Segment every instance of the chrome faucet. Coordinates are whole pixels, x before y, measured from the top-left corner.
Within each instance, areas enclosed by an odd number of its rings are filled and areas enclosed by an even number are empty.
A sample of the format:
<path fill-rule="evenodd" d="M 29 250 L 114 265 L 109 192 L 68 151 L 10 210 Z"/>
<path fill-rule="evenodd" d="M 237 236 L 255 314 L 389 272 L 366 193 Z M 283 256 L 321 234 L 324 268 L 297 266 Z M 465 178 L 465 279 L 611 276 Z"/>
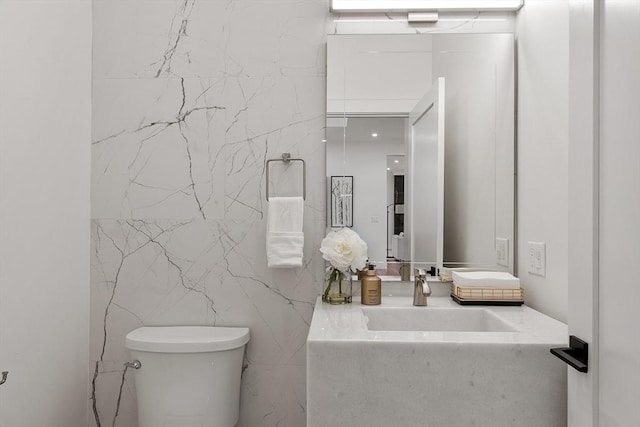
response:
<path fill-rule="evenodd" d="M 414 291 L 413 306 L 427 306 L 427 297 L 431 295 L 431 290 L 429 285 L 427 281 L 427 274 L 424 269 L 416 268 L 414 272 L 415 279 L 414 286 Z"/>

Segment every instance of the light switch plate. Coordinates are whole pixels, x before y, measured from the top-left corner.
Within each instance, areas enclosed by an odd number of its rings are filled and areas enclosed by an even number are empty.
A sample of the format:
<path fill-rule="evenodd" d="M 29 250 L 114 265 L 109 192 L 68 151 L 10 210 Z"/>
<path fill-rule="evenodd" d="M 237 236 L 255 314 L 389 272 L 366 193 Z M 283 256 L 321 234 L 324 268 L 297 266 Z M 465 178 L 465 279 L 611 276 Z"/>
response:
<path fill-rule="evenodd" d="M 496 238 L 496 243 L 495 247 L 496 253 L 496 264 L 507 267 L 509 266 L 509 240 L 504 238 Z"/>
<path fill-rule="evenodd" d="M 528 272 L 531 274 L 540 276 L 545 277 L 546 273 L 546 250 L 544 242 L 535 242 L 529 241 L 528 244 L 529 257 L 528 268 Z"/>

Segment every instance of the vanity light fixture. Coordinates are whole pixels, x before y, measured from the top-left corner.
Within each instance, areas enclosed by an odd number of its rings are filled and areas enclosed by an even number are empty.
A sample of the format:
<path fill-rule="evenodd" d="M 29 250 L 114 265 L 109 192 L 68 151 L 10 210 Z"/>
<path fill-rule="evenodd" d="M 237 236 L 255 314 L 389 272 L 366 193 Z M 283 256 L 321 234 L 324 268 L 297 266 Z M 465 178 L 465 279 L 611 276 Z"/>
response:
<path fill-rule="evenodd" d="M 442 22 L 467 22 L 472 19 L 476 22 L 504 22 L 508 20 L 506 17 L 493 17 L 479 16 L 471 18 L 467 17 L 439 17 L 433 20 L 422 20 L 417 18 L 418 15 L 423 15 L 425 14 L 410 12 L 405 20 L 397 16 L 391 19 L 385 16 L 384 18 L 378 18 L 366 16 L 359 16 L 347 18 L 343 17 L 348 15 L 338 15 L 333 18 L 333 22 L 344 23 L 365 23 L 374 22 L 393 23 L 404 22 L 419 23 Z M 368 51 L 367 53 L 379 53 L 375 51 Z M 412 19 L 408 18 L 410 14 L 414 17 Z M 431 14 L 436 16 L 436 11 Z"/>
<path fill-rule="evenodd" d="M 524 0 L 332 0 L 330 9 L 334 12 L 371 12 L 394 11 L 458 11 L 462 10 L 495 11 L 514 11 L 520 9 L 524 4 Z"/>
<path fill-rule="evenodd" d="M 321 142 L 325 143 L 328 141 L 326 139 L 322 139 Z"/>
<path fill-rule="evenodd" d="M 412 23 L 434 23 L 438 21 L 438 12 L 408 12 L 407 22 Z"/>
<path fill-rule="evenodd" d="M 376 138 L 378 135 L 378 133 L 372 133 L 372 137 Z"/>

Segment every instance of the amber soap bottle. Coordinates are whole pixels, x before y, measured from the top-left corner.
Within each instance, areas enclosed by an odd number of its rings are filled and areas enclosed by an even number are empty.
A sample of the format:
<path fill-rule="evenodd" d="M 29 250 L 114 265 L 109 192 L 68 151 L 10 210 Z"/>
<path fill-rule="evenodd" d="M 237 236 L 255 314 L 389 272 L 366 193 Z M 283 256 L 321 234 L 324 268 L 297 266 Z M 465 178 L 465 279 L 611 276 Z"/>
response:
<path fill-rule="evenodd" d="M 368 269 L 361 279 L 361 303 L 364 305 L 377 305 L 381 304 L 381 279 L 377 276 L 374 264 L 370 264 Z"/>

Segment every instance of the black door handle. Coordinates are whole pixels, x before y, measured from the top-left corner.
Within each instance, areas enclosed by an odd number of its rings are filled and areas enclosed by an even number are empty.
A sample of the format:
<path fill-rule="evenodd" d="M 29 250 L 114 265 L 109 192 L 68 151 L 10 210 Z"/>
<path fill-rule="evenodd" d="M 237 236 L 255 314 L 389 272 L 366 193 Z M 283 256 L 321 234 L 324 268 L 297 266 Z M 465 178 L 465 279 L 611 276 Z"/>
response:
<path fill-rule="evenodd" d="M 551 353 L 565 362 L 580 372 L 584 373 L 588 372 L 588 343 L 574 336 L 569 336 L 569 347 L 561 348 L 554 348 L 550 349 Z"/>

